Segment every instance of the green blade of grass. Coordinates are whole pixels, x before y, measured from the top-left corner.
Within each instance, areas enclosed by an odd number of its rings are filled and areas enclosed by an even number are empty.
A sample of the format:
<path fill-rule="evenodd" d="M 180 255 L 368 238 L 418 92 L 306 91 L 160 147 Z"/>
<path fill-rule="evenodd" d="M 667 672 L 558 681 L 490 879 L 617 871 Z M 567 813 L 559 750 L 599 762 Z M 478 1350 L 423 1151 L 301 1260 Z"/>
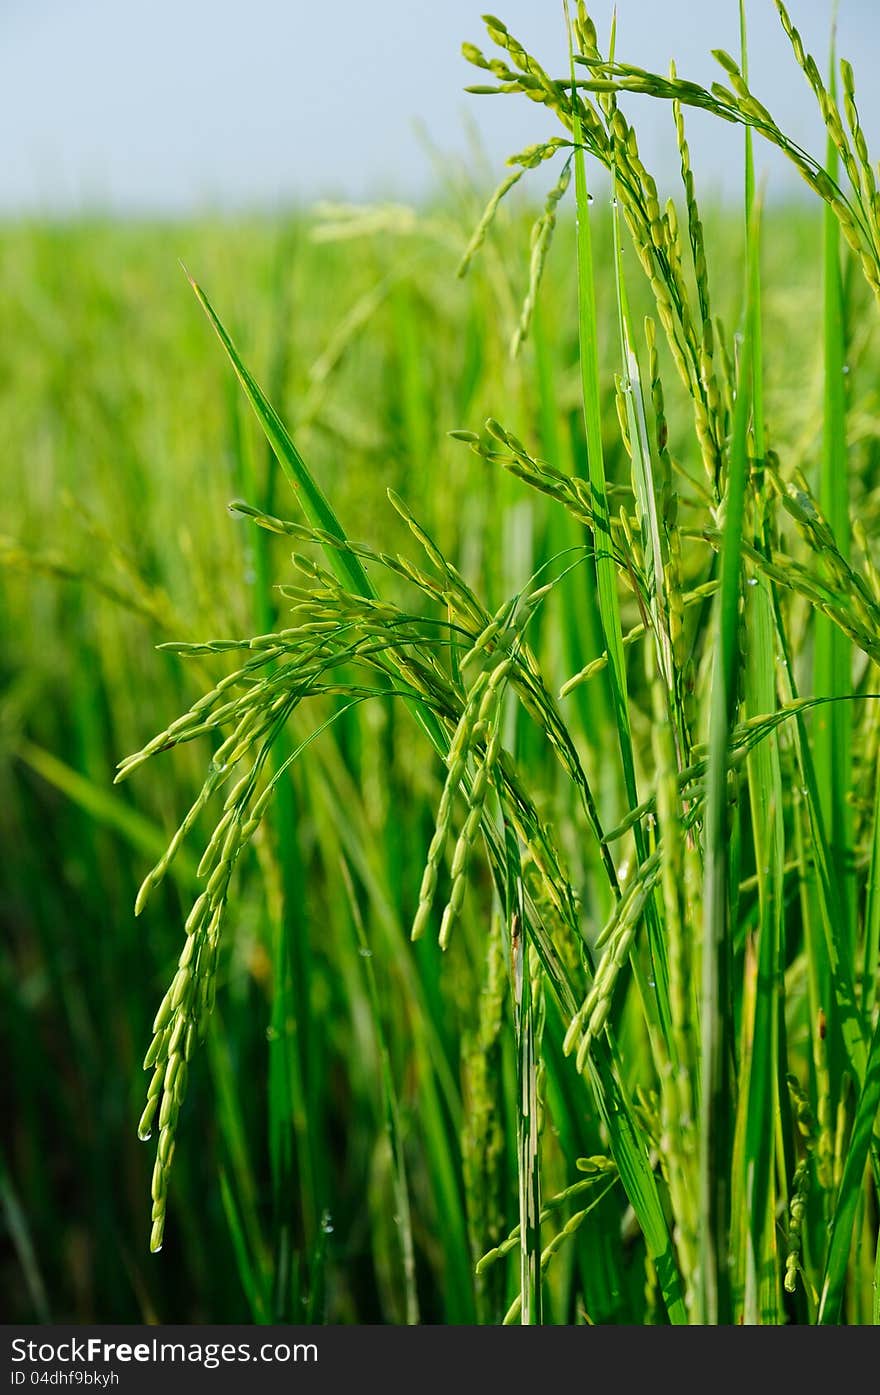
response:
<path fill-rule="evenodd" d="M 818 1316 L 819 1324 L 830 1325 L 838 1324 L 845 1286 L 854 1224 L 880 1102 L 880 1021 L 878 1021 L 870 1046 L 864 1081 L 859 1097 L 832 1218 Z"/>
<path fill-rule="evenodd" d="M 124 800 L 69 766 L 57 756 L 32 742 L 22 741 L 17 748 L 18 757 L 41 777 L 92 818 L 118 834 L 134 849 L 157 860 L 164 852 L 168 843 L 167 835 L 151 821 L 128 806 Z M 169 874 L 189 891 L 200 887 L 196 872 L 196 863 L 190 854 L 183 849 L 170 865 Z"/>
<path fill-rule="evenodd" d="M 543 1318 L 540 1218 L 541 1212 L 541 1181 L 537 1078 L 538 1066 L 534 1017 L 533 988 L 531 973 L 531 945 L 516 923 L 516 942 L 512 950 L 517 1040 L 518 1078 L 517 1150 L 520 1187 L 520 1316 L 522 1325 L 541 1325 Z"/>
<path fill-rule="evenodd" d="M 308 470 L 281 420 L 242 361 L 232 341 L 200 287 L 190 278 L 195 294 L 221 343 L 268 440 L 292 486 L 308 522 L 344 542 L 346 536 L 334 512 Z M 356 556 L 344 549 L 326 546 L 325 550 L 333 573 L 342 585 L 359 595 L 375 598 L 377 593 Z M 440 1165 L 445 1155 L 442 1148 L 431 1148 L 431 1159 L 438 1162 L 437 1183 L 448 1218 L 459 1215 L 457 1180 L 448 1164 Z M 448 739 L 434 714 L 420 702 L 407 700 L 407 705 L 438 751 L 444 755 L 448 749 Z M 457 1294 L 449 1313 L 456 1320 L 467 1320 L 470 1294 L 460 1281 L 451 1291 Z M 297 1112 L 300 1139 L 307 1128 L 304 1097 L 301 1091 L 300 1106 Z M 434 1122 L 438 1111 L 430 1106 L 432 1091 L 426 1089 L 424 1100 L 428 1117 Z M 466 1272 L 466 1243 L 459 1246 L 462 1266 Z M 296 1073 L 287 1071 L 288 1082 L 295 1085 Z M 279 1112 L 286 1113 L 285 1102 L 278 1096 Z M 308 990 L 300 979 L 297 985 L 301 994 Z M 280 1086 L 284 1080 L 276 1075 L 276 1084 Z M 308 1150 L 305 1161 L 312 1161 Z"/>
<path fill-rule="evenodd" d="M 582 128 L 574 86 L 573 123 L 576 212 L 576 254 L 578 285 L 578 333 L 580 378 L 591 495 L 598 608 L 608 661 L 608 671 L 622 765 L 626 798 L 631 810 L 639 804 L 630 720 L 626 670 L 616 579 L 616 565 L 612 554 L 609 505 L 602 441 L 597 312 L 594 280 L 591 224 Z M 669 1040 L 668 973 L 665 950 L 656 915 L 651 907 L 647 919 L 654 982 L 657 986 L 656 1007 L 665 1039 Z M 634 832 L 639 860 L 643 862 L 647 851 L 641 827 L 637 823 Z M 571 77 L 574 85 L 574 59 L 572 29 L 566 5 L 569 34 Z M 651 993 L 642 993 L 646 1010 L 652 1017 L 656 1011 Z"/>
<path fill-rule="evenodd" d="M 728 1265 L 731 1149 L 730 1126 L 731 1079 L 730 960 L 733 926 L 730 922 L 728 777 L 727 770 L 730 735 L 736 716 L 740 662 L 739 625 L 741 561 L 748 462 L 748 429 L 751 400 L 751 311 L 747 311 L 727 475 L 719 589 L 715 611 L 717 637 L 711 691 L 706 802 L 704 820 L 704 911 L 702 953 L 700 1146 L 699 1155 L 700 1245 L 699 1318 L 710 1325 L 729 1320 L 730 1298 Z"/>
<path fill-rule="evenodd" d="M 576 1212 L 554 1237 L 543 1251 L 540 1258 L 540 1269 L 542 1276 L 549 1267 L 552 1260 L 568 1239 L 574 1235 L 589 1215 L 601 1202 L 617 1183 L 617 1178 L 612 1178 L 599 1193 L 582 1211 Z M 504 1318 L 502 1325 L 512 1325 L 521 1314 L 521 1298 L 517 1296 Z"/>
<path fill-rule="evenodd" d="M 648 1252 L 655 1267 L 658 1282 L 670 1323 L 685 1326 L 689 1320 L 669 1228 L 649 1159 L 644 1137 L 622 1083 L 614 1045 L 609 1036 L 610 1048 L 594 1050 L 590 1074 L 597 1106 L 611 1142 L 611 1150 L 626 1194 L 639 1222 Z"/>
<path fill-rule="evenodd" d="M 875 1000 L 880 952 L 880 771 L 875 777 L 876 785 L 872 824 L 871 848 L 866 887 L 865 925 L 861 983 L 861 1005 L 863 1021 L 867 1029 L 870 1024 Z"/>
<path fill-rule="evenodd" d="M 622 378 L 626 403 L 634 491 L 642 524 L 642 541 L 658 678 L 664 690 L 667 713 L 681 750 L 682 717 L 676 706 L 677 687 L 670 633 L 665 580 L 665 560 L 661 543 L 655 477 L 640 370 L 624 277 L 619 212 L 615 197 L 612 219 Z M 673 1053 L 673 1016 L 671 1004 L 666 940 L 658 911 L 658 893 L 650 898 L 646 907 L 646 920 L 653 972 L 653 990 L 644 981 L 636 952 L 632 957 L 633 970 L 649 1023 L 657 1016 L 666 1049 Z M 634 835 L 640 863 L 644 861 L 648 850 L 641 824 L 634 825 Z M 616 633 L 620 634 L 618 613 Z"/>
<path fill-rule="evenodd" d="M 616 585 L 616 571 L 611 549 L 610 521 L 602 439 L 596 303 L 594 281 L 591 223 L 582 130 L 576 104 L 573 121 L 577 238 L 578 312 L 580 378 L 587 451 L 587 462 L 594 522 L 594 542 L 598 605 L 607 654 L 613 706 L 617 726 L 627 797 L 632 808 L 638 804 L 629 717 L 626 675 Z"/>
<path fill-rule="evenodd" d="M 304 897 L 304 874 L 297 835 L 297 794 L 292 779 L 279 780 L 267 821 L 275 833 L 268 855 L 278 868 L 273 881 L 281 895 L 271 897 L 272 917 L 273 996 L 268 1041 L 268 1138 L 276 1231 L 292 1223 L 292 1207 L 297 1199 L 305 1254 L 313 1254 L 323 1202 L 321 1183 L 327 1168 L 320 1163 L 323 1112 L 317 1090 L 310 1088 L 310 1069 L 321 1053 L 315 1038 L 319 1026 L 308 1008 L 311 974 L 311 947 L 308 934 L 298 922 Z M 267 508 L 273 504 L 278 455 L 269 437 L 261 436 L 266 452 L 264 479 L 261 485 L 253 439 L 242 398 L 236 393 L 231 402 L 231 430 L 237 467 L 237 486 L 246 497 L 260 498 Z M 254 619 L 260 634 L 273 630 L 277 617 L 270 580 L 269 535 L 257 527 L 251 540 L 256 578 L 253 595 Z M 289 307 L 280 280 L 279 260 L 273 297 L 276 306 L 271 392 L 280 394 L 287 354 L 285 328 Z M 293 740 L 287 728 L 279 733 L 266 764 L 274 776 L 293 758 Z M 276 663 L 267 664 L 267 673 L 275 673 Z"/>
<path fill-rule="evenodd" d="M 257 1324 L 266 1324 L 271 1321 L 270 1310 L 259 1272 L 255 1269 L 238 1208 L 225 1170 L 220 1169 L 221 1198 L 233 1246 L 237 1266 L 243 1289 L 249 1305 L 253 1322 Z"/>

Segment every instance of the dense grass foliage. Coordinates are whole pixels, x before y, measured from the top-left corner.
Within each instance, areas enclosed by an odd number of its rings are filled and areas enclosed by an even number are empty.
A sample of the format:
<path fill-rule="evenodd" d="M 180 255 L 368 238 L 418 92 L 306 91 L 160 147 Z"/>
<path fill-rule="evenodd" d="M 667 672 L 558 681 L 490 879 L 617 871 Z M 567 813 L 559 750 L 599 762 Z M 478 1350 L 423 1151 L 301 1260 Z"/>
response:
<path fill-rule="evenodd" d="M 876 1316 L 876 978 L 880 928 L 878 782 L 878 441 L 876 304 L 832 204 L 755 209 L 697 212 L 680 107 L 656 106 L 683 148 L 686 198 L 642 227 L 629 194 L 652 195 L 585 28 L 582 109 L 545 90 L 573 140 L 613 168 L 618 199 L 576 149 L 525 158 L 559 157 L 528 265 L 529 210 L 507 201 L 472 242 L 468 278 L 454 274 L 480 212 L 480 197 L 452 180 L 436 209 L 352 211 L 245 225 L 13 227 L 0 230 L 0 289 L 8 331 L 0 344 L 0 427 L 4 444 L 2 802 L 4 1132 L 0 1179 L 7 1243 L 2 1275 L 7 1318 L 493 1322 L 870 1321 Z M 496 23 L 490 32 L 528 84 L 544 82 Z M 194 799 L 192 818 L 171 862 L 162 853 Z M 571 173 L 579 228 L 560 199 Z M 205 289 L 194 299 L 176 257 Z"/>

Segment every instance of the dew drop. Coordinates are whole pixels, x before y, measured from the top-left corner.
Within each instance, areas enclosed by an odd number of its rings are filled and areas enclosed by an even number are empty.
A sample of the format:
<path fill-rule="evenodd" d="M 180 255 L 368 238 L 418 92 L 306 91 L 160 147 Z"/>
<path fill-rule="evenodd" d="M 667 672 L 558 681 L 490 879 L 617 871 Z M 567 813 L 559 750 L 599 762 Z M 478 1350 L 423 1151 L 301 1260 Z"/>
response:
<path fill-rule="evenodd" d="M 331 1215 L 329 1211 L 324 1211 L 321 1221 L 321 1228 L 324 1234 L 333 1234 L 334 1228 Z"/>
<path fill-rule="evenodd" d="M 751 587 L 757 586 L 758 582 L 757 578 L 753 577 L 747 578 L 747 584 Z"/>
<path fill-rule="evenodd" d="M 366 958 L 372 958 L 372 950 L 365 946 L 363 946 L 358 948 L 358 953 L 361 957 Z"/>
<path fill-rule="evenodd" d="M 844 375 L 848 375 L 850 372 L 850 366 L 846 364 L 842 366 L 842 371 Z"/>
<path fill-rule="evenodd" d="M 152 1131 L 149 1127 L 145 1129 L 142 1128 L 138 1130 L 138 1137 L 140 1141 L 147 1142 L 151 1139 Z"/>
<path fill-rule="evenodd" d="M 162 1250 L 163 1246 L 160 1244 L 152 1248 L 152 1254 L 159 1254 Z"/>

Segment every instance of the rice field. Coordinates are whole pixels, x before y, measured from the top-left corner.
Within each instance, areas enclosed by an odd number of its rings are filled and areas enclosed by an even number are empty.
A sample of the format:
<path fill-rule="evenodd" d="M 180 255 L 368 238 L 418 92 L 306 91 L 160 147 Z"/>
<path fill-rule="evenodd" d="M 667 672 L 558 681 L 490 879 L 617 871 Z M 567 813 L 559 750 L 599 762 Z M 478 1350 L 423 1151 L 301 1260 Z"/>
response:
<path fill-rule="evenodd" d="M 436 200 L 422 208 L 325 206 L 283 217 L 140 224 L 95 220 L 0 225 L 0 426 L 4 463 L 0 698 L 3 1119 L 0 1177 L 5 1321 L 439 1323 L 868 1323 L 880 1321 L 880 1036 L 876 995 L 880 948 L 880 657 L 878 316 L 880 208 L 850 67 L 813 63 L 781 5 L 781 21 L 826 123 L 828 148 L 806 157 L 748 88 L 746 53 L 720 56 L 721 88 L 611 64 L 581 5 L 575 6 L 571 72 L 549 74 L 490 16 L 485 50 L 466 44 L 476 87 L 540 103 L 559 118 L 559 136 L 514 157 L 497 196 L 462 170 L 438 168 Z M 743 128 L 743 207 L 706 204 L 686 141 L 693 106 Z M 640 160 L 637 131 L 645 119 L 667 121 L 683 170 L 669 203 Z M 802 200 L 765 203 L 754 177 L 754 149 L 770 140 L 805 176 Z"/>

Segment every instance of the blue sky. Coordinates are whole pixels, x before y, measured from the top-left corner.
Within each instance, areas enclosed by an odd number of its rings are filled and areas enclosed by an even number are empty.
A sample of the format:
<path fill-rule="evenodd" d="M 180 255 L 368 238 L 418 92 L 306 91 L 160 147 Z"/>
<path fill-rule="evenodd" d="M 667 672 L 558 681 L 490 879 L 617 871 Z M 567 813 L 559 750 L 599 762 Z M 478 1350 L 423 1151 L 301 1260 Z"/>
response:
<path fill-rule="evenodd" d="M 481 0 L 152 0 L 0 0 L 0 127 L 6 136 L 0 174 L 0 213 L 75 212 L 84 208 L 136 214 L 177 214 L 203 208 L 270 207 L 324 197 L 418 199 L 438 180 L 419 131 L 456 164 L 473 160 L 469 122 L 496 171 L 506 155 L 550 130 L 544 113 L 524 98 L 469 98 L 461 89 L 479 76 L 459 57 L 461 40 L 482 41 Z M 681 74 L 709 82 L 718 74 L 709 49 L 738 47 L 737 0 L 618 0 L 618 56 L 663 71 L 674 55 Z M 771 0 L 748 0 L 753 86 L 789 133 L 819 153 L 824 146 L 811 95 L 791 57 Z M 875 0 L 840 0 L 839 49 L 854 62 L 864 125 L 870 138 L 880 136 L 880 13 Z M 491 0 L 507 24 L 552 70 L 565 71 L 565 44 L 561 0 Z M 700 187 L 738 197 L 740 185 L 740 134 L 696 114 L 691 122 L 691 145 Z M 639 128 L 643 154 L 665 184 L 673 178 L 675 157 L 668 108 L 646 109 Z M 823 68 L 828 46 L 830 0 L 791 0 L 790 11 Z M 762 155 L 772 192 L 783 194 L 799 185 L 780 162 Z M 590 9 L 606 36 L 611 3 L 599 0 Z"/>

